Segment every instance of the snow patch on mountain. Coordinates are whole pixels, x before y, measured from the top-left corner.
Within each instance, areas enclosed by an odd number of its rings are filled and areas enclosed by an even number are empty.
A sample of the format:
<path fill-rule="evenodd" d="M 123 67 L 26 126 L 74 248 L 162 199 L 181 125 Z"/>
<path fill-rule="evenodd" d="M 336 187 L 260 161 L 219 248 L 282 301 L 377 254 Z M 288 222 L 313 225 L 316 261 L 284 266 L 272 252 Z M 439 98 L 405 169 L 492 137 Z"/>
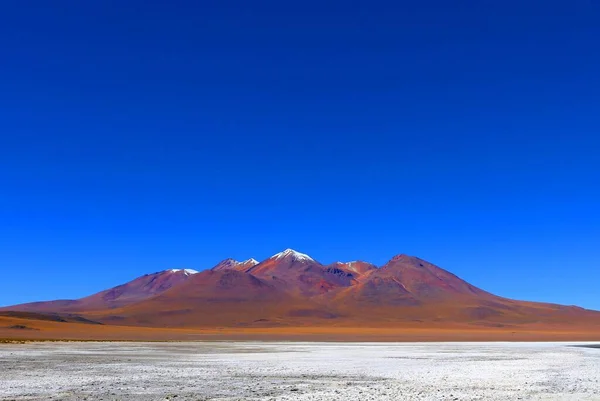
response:
<path fill-rule="evenodd" d="M 277 254 L 272 256 L 270 259 L 274 259 L 276 260 L 290 257 L 295 261 L 301 261 L 314 262 L 315 260 L 309 256 L 305 254 L 296 251 L 292 249 L 287 249 Z"/>
<path fill-rule="evenodd" d="M 198 271 L 191 269 L 171 269 L 167 271 L 175 273 L 181 271 L 183 271 L 186 276 L 196 274 L 198 273 Z"/>

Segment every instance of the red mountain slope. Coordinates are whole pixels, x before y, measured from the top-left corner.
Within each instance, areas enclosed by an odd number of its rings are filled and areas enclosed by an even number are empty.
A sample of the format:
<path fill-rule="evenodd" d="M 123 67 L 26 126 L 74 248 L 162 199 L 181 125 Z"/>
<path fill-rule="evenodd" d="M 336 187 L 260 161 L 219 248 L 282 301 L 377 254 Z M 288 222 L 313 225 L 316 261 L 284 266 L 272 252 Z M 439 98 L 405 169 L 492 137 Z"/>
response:
<path fill-rule="evenodd" d="M 18 305 L 2 309 L 6 310 L 40 312 L 79 312 L 114 308 L 141 301 L 148 298 L 161 293 L 189 279 L 198 272 L 190 269 L 171 269 L 151 274 L 148 274 L 116 287 L 76 300 L 62 300 L 43 302 L 37 302 Z"/>
<path fill-rule="evenodd" d="M 102 322 L 133 325 L 164 326 L 231 326 L 258 323 L 276 322 L 287 315 L 296 305 L 296 301 L 289 295 L 270 283 L 247 273 L 232 269 L 206 271 L 199 273 L 186 282 L 161 294 L 139 303 L 95 315 Z"/>
<path fill-rule="evenodd" d="M 418 258 L 405 255 L 398 255 L 393 258 L 380 269 L 372 274 L 369 278 L 369 282 L 377 279 L 386 280 L 392 280 L 400 285 L 400 292 L 405 291 L 417 300 L 426 301 L 450 299 L 458 297 L 488 297 L 492 295 L 471 285 L 453 274 L 434 265 Z"/>
<path fill-rule="evenodd" d="M 548 304 L 510 300 L 486 292 L 470 284 L 451 273 L 419 258 L 398 254 L 381 268 L 371 272 L 365 280 L 354 286 L 339 292 L 332 302 L 336 305 L 336 309 L 347 315 L 365 320 L 394 322 L 403 321 L 443 321 L 494 324 L 514 324 L 544 322 L 582 322 L 589 318 L 600 322 L 600 313 L 579 308 Z"/>

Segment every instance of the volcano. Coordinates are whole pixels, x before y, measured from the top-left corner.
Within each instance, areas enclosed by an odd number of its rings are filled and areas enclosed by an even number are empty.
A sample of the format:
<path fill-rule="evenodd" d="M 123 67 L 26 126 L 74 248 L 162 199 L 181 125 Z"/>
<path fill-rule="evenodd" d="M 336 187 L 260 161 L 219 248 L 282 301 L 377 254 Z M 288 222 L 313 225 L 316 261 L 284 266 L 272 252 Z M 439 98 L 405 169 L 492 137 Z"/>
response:
<path fill-rule="evenodd" d="M 306 254 L 287 249 L 260 262 L 251 258 L 242 262 L 227 258 L 208 270 L 172 269 L 143 276 L 124 284 L 81 299 L 30 303 L 0 308 L 4 311 L 77 315 L 95 322 L 131 326 L 190 328 L 197 327 L 229 327 L 282 326 L 289 327 L 333 326 L 356 327 L 401 327 L 408 324 L 431 323 L 442 326 L 456 324 L 496 327 L 508 327 L 529 324 L 541 324 L 564 327 L 581 324 L 600 325 L 600 312 L 569 306 L 513 300 L 492 294 L 425 260 L 402 254 L 393 257 L 381 267 L 363 261 L 337 262 L 325 265 Z"/>

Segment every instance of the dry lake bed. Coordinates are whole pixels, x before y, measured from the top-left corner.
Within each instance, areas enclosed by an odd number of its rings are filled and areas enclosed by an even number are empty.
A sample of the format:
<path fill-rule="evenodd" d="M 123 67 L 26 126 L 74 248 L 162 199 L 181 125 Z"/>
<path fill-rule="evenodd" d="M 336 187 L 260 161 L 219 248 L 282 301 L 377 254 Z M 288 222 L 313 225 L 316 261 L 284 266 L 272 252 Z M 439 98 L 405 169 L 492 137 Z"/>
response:
<path fill-rule="evenodd" d="M 313 400 L 600 400 L 600 349 L 564 343 L 317 343 L 198 342 L 194 343 L 37 343 L 0 345 L 0 400 Z"/>

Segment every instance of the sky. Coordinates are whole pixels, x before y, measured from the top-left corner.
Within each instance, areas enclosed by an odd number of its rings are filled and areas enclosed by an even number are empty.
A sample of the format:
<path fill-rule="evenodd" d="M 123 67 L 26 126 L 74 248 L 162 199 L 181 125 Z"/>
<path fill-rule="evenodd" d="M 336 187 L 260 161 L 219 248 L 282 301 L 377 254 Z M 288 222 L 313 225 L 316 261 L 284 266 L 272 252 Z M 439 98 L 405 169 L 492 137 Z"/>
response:
<path fill-rule="evenodd" d="M 0 305 L 61 298 L 77 298 L 120 284 L 144 274 L 171 268 L 207 269 L 226 257 L 263 259 L 290 247 L 323 262 L 365 260 L 381 265 L 398 253 L 412 254 L 443 267 L 475 285 L 502 296 L 600 309 L 597 285 L 600 279 L 600 3 L 596 0 L 359 2 L 337 1 L 64 1 L 4 0 L 0 7 Z"/>

